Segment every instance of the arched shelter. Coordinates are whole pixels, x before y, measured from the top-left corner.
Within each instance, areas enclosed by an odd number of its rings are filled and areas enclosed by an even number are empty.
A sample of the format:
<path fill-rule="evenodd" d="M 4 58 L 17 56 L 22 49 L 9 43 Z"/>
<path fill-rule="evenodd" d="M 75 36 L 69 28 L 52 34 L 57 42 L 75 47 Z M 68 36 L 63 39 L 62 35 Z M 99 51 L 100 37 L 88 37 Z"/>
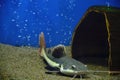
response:
<path fill-rule="evenodd" d="M 101 63 L 107 65 L 109 67 L 110 71 L 120 71 L 120 63 L 119 65 L 120 59 L 120 8 L 109 7 L 101 6 L 93 6 L 88 9 L 85 14 L 76 27 L 74 33 L 73 32 L 72 45 L 72 57 L 76 59 L 84 62 L 84 63 L 101 64 Z"/>

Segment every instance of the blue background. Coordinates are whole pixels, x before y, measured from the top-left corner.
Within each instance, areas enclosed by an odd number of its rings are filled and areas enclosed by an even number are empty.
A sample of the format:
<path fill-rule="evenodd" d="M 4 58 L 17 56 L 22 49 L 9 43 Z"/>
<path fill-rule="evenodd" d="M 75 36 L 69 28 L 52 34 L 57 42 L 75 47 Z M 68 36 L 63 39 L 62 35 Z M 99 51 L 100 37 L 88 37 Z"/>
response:
<path fill-rule="evenodd" d="M 46 40 L 47 47 L 50 47 L 59 44 L 70 45 L 71 43 L 72 37 L 75 27 L 78 23 L 86 11 L 90 6 L 97 5 L 105 5 L 109 7 L 110 6 L 120 7 L 120 1 L 118 0 L 0 0 L 0 43 L 3 43 L 18 46 L 31 46 L 38 47 L 38 37 L 40 32 L 44 32 Z"/>

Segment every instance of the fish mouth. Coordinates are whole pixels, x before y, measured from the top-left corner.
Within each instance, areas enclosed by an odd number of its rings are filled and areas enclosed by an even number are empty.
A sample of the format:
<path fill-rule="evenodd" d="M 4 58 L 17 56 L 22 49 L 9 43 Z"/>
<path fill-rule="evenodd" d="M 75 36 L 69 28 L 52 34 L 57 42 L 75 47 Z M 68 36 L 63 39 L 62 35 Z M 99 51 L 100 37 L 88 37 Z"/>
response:
<path fill-rule="evenodd" d="M 62 73 L 66 75 L 72 75 L 70 76 L 75 75 L 85 75 L 86 73 L 86 71 L 77 71 L 69 69 L 65 70 L 61 70 L 61 74 Z"/>

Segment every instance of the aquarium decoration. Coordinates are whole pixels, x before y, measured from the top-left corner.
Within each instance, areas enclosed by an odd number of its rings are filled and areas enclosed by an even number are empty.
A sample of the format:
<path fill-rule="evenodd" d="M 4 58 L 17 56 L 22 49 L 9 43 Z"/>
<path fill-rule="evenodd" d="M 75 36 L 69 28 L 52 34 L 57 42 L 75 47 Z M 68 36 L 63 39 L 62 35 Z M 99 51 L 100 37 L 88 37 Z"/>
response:
<path fill-rule="evenodd" d="M 120 34 L 120 24 L 119 26 L 120 20 L 120 8 L 111 7 L 101 6 L 93 6 L 88 9 L 83 17 L 78 24 L 75 29 L 75 31 L 73 35 L 72 44 L 72 54 L 73 58 L 74 58 L 81 61 L 88 63 L 96 64 L 107 65 L 109 68 L 111 72 L 118 71 L 119 74 L 120 72 L 120 63 L 119 65 L 120 59 L 119 60 L 120 54 L 120 38 L 119 40 Z M 94 61 L 90 60 L 93 58 L 99 58 L 103 61 Z M 91 59 L 86 59 L 89 57 L 91 57 Z"/>

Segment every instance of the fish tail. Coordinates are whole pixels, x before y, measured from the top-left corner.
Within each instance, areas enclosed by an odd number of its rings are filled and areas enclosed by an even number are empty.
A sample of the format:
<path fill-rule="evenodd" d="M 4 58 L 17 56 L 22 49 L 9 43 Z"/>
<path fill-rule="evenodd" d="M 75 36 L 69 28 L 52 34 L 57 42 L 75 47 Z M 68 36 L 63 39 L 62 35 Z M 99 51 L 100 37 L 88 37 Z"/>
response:
<path fill-rule="evenodd" d="M 40 56 L 44 56 L 43 55 L 45 52 L 46 45 L 45 44 L 45 40 L 44 33 L 42 31 L 39 36 L 39 46 L 40 44 L 39 52 Z"/>

